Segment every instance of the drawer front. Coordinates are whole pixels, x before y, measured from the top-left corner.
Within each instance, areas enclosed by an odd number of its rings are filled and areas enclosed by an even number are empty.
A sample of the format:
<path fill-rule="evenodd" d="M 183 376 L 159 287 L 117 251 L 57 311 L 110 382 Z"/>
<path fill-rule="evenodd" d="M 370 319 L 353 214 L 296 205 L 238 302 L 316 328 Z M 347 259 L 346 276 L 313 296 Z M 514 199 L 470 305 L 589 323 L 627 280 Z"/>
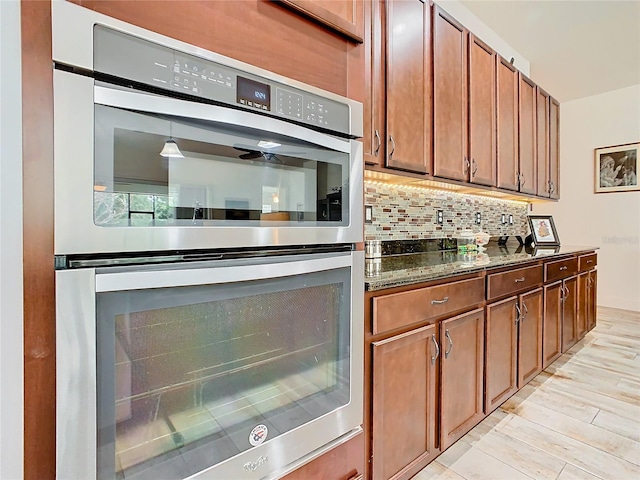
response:
<path fill-rule="evenodd" d="M 578 261 L 577 257 L 568 258 L 566 259 L 545 263 L 545 282 L 551 282 L 574 275 L 578 272 Z"/>
<path fill-rule="evenodd" d="M 455 312 L 481 304 L 484 300 L 485 295 L 484 288 L 484 277 L 465 280 L 378 297 L 373 298 L 373 321 L 372 330 L 374 335 Z"/>
<path fill-rule="evenodd" d="M 541 265 L 535 265 L 533 266 L 487 275 L 487 300 L 491 300 L 531 289 L 541 284 L 543 280 L 543 270 Z"/>
<path fill-rule="evenodd" d="M 584 272 L 592 269 L 596 267 L 597 263 L 597 254 L 593 253 L 594 254 L 586 254 L 578 256 L 578 267 L 580 272 Z"/>

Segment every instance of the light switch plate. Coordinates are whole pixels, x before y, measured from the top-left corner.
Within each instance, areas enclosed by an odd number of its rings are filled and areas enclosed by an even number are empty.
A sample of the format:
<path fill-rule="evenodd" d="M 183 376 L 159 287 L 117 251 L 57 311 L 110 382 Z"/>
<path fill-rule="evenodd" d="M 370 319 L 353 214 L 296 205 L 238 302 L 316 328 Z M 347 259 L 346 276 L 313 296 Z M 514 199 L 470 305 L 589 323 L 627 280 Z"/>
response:
<path fill-rule="evenodd" d="M 443 225 L 443 210 L 437 210 L 437 217 L 436 215 L 437 224 Z"/>
<path fill-rule="evenodd" d="M 365 205 L 365 223 L 370 224 L 371 224 L 373 220 L 373 216 L 372 207 L 371 205 Z"/>
<path fill-rule="evenodd" d="M 475 217 L 475 223 L 479 225 L 481 224 L 481 212 L 476 212 Z"/>

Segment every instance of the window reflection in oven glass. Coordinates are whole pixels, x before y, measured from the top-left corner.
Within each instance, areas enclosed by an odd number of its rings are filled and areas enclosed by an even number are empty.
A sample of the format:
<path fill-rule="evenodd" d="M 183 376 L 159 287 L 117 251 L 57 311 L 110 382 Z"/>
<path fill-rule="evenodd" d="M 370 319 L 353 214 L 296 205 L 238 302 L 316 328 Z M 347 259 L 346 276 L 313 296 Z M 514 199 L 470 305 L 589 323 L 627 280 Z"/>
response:
<path fill-rule="evenodd" d="M 113 465 L 118 478 L 153 478 L 159 468 L 176 469 L 176 474 L 187 476 L 252 447 L 251 439 L 256 427 L 262 425 L 254 442 L 267 441 L 348 403 L 349 399 L 348 326 L 348 307 L 345 303 L 346 281 L 326 283 L 328 272 L 305 275 L 304 287 L 293 288 L 294 279 L 270 280 L 267 292 L 239 296 L 220 291 L 212 301 L 184 304 L 185 287 L 168 290 L 169 305 L 158 308 L 122 308 L 123 301 L 130 306 L 153 303 L 139 293 L 106 293 L 100 302 L 109 305 L 112 326 L 100 340 L 105 348 L 99 358 L 112 357 L 111 362 L 98 367 L 104 375 L 99 381 L 100 461 L 107 477 L 113 478 Z M 205 287 L 198 287 L 187 293 L 188 299 Z M 275 288 L 284 282 L 288 289 Z"/>

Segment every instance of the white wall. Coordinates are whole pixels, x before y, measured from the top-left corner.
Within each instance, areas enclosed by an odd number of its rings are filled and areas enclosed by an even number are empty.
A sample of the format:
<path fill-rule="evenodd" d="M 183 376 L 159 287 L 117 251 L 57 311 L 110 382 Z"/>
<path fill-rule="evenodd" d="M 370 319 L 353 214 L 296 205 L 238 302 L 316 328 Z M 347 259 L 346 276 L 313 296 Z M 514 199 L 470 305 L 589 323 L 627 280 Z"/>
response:
<path fill-rule="evenodd" d="M 487 44 L 502 56 L 508 60 L 512 57 L 515 59 L 514 66 L 528 77 L 530 73 L 530 62 L 524 57 L 516 51 L 494 31 L 484 23 L 458 0 L 434 0 L 436 3 L 473 33 L 481 40 Z"/>
<path fill-rule="evenodd" d="M 595 165 L 594 148 L 640 142 L 640 84 L 633 86 L 560 104 L 560 118 L 561 200 L 556 204 L 534 204 L 534 214 L 553 214 L 561 242 L 568 245 L 599 246 L 598 259 L 598 305 L 640 311 L 640 191 L 594 194 Z"/>
<path fill-rule="evenodd" d="M 0 479 L 7 480 L 21 479 L 23 475 L 23 357 L 22 228 L 22 166 L 21 131 L 22 125 L 21 104 L 20 23 L 20 2 L 16 0 L 0 0 Z"/>

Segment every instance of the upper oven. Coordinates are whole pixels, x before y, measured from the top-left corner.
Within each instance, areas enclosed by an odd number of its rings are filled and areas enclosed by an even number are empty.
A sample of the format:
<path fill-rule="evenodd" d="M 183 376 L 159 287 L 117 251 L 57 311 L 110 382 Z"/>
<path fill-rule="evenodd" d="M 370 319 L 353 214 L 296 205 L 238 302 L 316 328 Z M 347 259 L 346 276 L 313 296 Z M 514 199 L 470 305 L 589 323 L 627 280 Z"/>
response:
<path fill-rule="evenodd" d="M 53 20 L 55 177 L 55 251 L 57 255 L 350 243 L 362 241 L 362 146 L 355 138 L 362 134 L 362 104 L 321 90 L 63 2 L 57 2 Z"/>

